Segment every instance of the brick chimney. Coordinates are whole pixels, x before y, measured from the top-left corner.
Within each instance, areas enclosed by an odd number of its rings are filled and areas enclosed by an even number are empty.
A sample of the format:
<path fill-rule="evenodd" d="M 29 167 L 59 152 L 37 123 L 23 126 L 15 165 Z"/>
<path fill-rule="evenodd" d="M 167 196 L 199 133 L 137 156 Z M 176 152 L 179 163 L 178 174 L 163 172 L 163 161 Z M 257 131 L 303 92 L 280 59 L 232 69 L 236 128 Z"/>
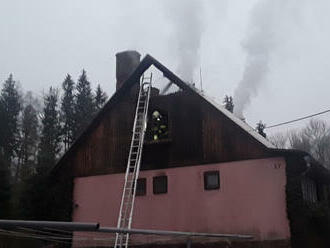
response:
<path fill-rule="evenodd" d="M 129 77 L 131 74 L 136 68 L 140 62 L 140 59 L 141 55 L 136 51 L 131 50 L 127 50 L 127 51 L 120 52 L 116 54 L 116 78 L 117 82 L 116 83 L 116 90 L 118 90 Z"/>

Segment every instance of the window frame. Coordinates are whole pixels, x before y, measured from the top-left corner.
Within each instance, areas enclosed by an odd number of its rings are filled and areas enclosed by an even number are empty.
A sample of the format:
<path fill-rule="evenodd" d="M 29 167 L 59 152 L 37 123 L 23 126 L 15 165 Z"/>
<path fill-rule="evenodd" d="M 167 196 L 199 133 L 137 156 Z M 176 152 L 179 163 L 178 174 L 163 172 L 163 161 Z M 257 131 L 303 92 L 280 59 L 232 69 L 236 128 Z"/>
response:
<path fill-rule="evenodd" d="M 147 195 L 147 178 L 138 178 L 137 181 L 136 189 L 135 194 L 137 196 L 143 196 Z M 138 190 L 140 185 L 140 188 L 142 185 L 142 189 Z"/>
<path fill-rule="evenodd" d="M 317 203 L 319 200 L 318 190 L 317 183 L 313 179 L 306 176 L 304 176 L 301 180 L 301 185 L 302 197 L 304 201 L 308 203 L 313 204 Z"/>
<path fill-rule="evenodd" d="M 219 190 L 220 188 L 220 174 L 219 170 L 214 170 L 210 171 L 205 171 L 204 174 L 204 190 Z M 209 176 L 213 176 L 216 175 L 218 180 L 218 185 L 214 186 L 208 184 L 208 178 Z"/>
<path fill-rule="evenodd" d="M 157 195 L 162 194 L 167 194 L 168 192 L 168 179 L 167 175 L 163 175 L 159 176 L 154 176 L 153 179 L 153 194 Z M 157 184 L 156 180 L 163 180 L 161 179 L 165 179 L 165 190 L 160 190 L 156 188 Z M 157 183 L 159 183 L 163 182 L 161 181 L 159 182 Z M 158 187 L 160 187 L 159 185 Z"/>

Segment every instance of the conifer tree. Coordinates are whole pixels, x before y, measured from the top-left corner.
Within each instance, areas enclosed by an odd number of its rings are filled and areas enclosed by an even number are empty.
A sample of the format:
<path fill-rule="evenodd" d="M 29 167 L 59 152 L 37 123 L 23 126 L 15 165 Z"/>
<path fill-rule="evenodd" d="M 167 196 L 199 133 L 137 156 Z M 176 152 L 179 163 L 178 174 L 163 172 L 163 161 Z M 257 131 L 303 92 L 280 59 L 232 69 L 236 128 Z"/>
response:
<path fill-rule="evenodd" d="M 37 173 L 42 174 L 46 172 L 55 165 L 56 161 L 61 149 L 61 139 L 60 135 L 61 133 L 59 117 L 59 113 L 57 108 L 58 100 L 58 93 L 56 89 L 50 87 L 49 92 L 44 98 L 44 106 L 42 120 L 42 127 L 39 147 L 38 160 Z"/>
<path fill-rule="evenodd" d="M 61 101 L 61 113 L 62 131 L 64 147 L 65 150 L 67 150 L 74 140 L 75 118 L 75 106 L 74 87 L 74 83 L 69 74 L 68 74 L 62 84 L 62 88 L 64 92 Z"/>
<path fill-rule="evenodd" d="M 226 109 L 232 113 L 233 113 L 234 107 L 233 98 L 231 96 L 227 96 L 227 94 L 224 99 L 224 104 Z"/>
<path fill-rule="evenodd" d="M 49 182 L 49 171 L 55 164 L 59 153 L 61 149 L 61 144 L 60 133 L 61 135 L 58 107 L 57 109 L 58 101 L 58 91 L 50 86 L 49 92 L 44 97 L 44 106 L 41 115 L 41 124 L 40 141 L 38 147 L 37 163 L 35 172 L 30 177 L 22 178 L 19 196 L 18 197 L 17 215 L 25 219 L 48 220 L 51 210 L 52 212 L 51 190 Z"/>
<path fill-rule="evenodd" d="M 107 95 L 102 89 L 99 83 L 97 86 L 97 88 L 95 92 L 95 102 L 96 110 L 98 111 L 102 108 L 105 103 L 107 99 Z"/>
<path fill-rule="evenodd" d="M 18 145 L 17 141 L 19 133 L 18 126 L 18 122 L 19 114 L 21 109 L 20 96 L 18 92 L 17 84 L 14 80 L 12 74 L 10 74 L 7 80 L 4 82 L 3 87 L 1 92 L 0 103 L 2 106 L 1 110 L 2 114 L 2 118 L 0 119 L 1 133 L 0 147 L 2 147 L 4 159 L 10 164 L 10 162 L 14 155 Z"/>
<path fill-rule="evenodd" d="M 26 177 L 32 174 L 33 170 L 35 169 L 38 137 L 38 129 L 39 123 L 38 119 L 37 112 L 34 106 L 30 103 L 24 108 L 22 116 L 21 125 L 21 130 L 19 152 L 19 159 L 18 166 L 16 174 L 17 175 L 16 179 L 18 179 L 18 176 L 22 177 Z M 20 174 L 23 170 L 23 175 Z"/>
<path fill-rule="evenodd" d="M 257 124 L 257 125 L 256 129 L 259 134 L 266 138 L 267 135 L 266 134 L 264 131 L 265 127 L 266 129 L 266 124 L 262 123 L 262 121 L 259 121 Z"/>
<path fill-rule="evenodd" d="M 85 70 L 83 70 L 81 75 L 78 80 L 78 82 L 76 88 L 77 93 L 76 94 L 75 117 L 75 133 L 74 138 L 77 138 L 83 131 L 87 126 L 92 119 L 94 115 L 95 111 L 94 104 L 94 99 L 91 88 L 90 83 L 87 78 L 87 75 Z"/>
<path fill-rule="evenodd" d="M 7 123 L 3 120 L 5 120 L 5 109 L 1 95 L 0 96 L 0 155 L 4 153 L 4 146 L 3 148 L 5 136 L 6 135 L 5 130 Z"/>
<path fill-rule="evenodd" d="M 10 175 L 9 166 L 3 157 L 3 153 L 4 152 L 0 151 L 0 219 L 8 219 L 10 206 L 9 208 L 10 196 Z"/>

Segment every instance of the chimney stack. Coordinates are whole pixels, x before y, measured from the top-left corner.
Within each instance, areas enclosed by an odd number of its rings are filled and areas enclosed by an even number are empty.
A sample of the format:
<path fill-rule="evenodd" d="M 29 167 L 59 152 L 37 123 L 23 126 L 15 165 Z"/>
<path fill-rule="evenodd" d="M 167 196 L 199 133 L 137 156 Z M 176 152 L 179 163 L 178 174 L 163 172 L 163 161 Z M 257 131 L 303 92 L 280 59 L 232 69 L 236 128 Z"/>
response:
<path fill-rule="evenodd" d="M 120 52 L 116 54 L 116 78 L 117 82 L 116 83 L 116 90 L 118 90 L 129 77 L 131 74 L 136 68 L 140 62 L 140 57 L 141 55 L 136 51 L 131 50 L 127 50 L 127 51 Z"/>

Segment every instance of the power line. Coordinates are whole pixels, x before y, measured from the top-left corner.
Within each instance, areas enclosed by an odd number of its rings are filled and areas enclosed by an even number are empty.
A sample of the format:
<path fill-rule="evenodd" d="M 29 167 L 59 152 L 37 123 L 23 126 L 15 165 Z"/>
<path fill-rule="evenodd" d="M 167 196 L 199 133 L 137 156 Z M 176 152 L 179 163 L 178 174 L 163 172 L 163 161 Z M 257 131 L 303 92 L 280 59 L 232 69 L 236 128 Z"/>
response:
<path fill-rule="evenodd" d="M 267 128 L 267 129 L 279 126 L 288 124 L 299 121 L 310 118 L 316 116 L 324 114 L 328 112 L 330 112 L 330 109 L 327 110 L 313 114 L 299 118 L 292 120 L 284 122 L 269 126 L 266 126 L 265 129 Z"/>

